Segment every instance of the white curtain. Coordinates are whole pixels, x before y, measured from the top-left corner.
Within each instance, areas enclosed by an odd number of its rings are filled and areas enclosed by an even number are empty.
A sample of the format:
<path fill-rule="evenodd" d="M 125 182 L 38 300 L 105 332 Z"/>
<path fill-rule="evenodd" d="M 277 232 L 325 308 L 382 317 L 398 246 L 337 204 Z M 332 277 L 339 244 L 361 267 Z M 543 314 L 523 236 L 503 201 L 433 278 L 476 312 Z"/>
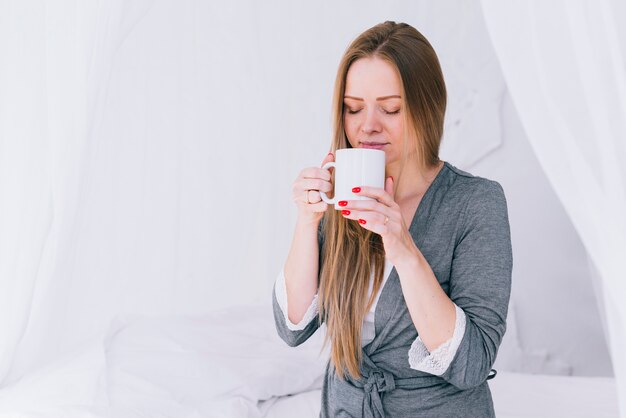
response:
<path fill-rule="evenodd" d="M 276 7 L 267 9 L 262 27 L 254 2 L 238 8 L 211 2 L 99 1 L 47 1 L 0 2 L 0 227 L 0 384 L 7 386 L 65 354 L 101 341 L 113 317 L 122 314 L 198 314 L 222 307 L 270 300 L 271 284 L 285 250 L 271 237 L 280 219 L 282 237 L 289 228 L 291 206 L 277 204 L 288 196 L 291 177 L 295 176 L 276 144 L 290 142 L 294 149 L 323 132 L 323 123 L 296 138 L 293 130 L 282 126 L 291 114 L 316 104 L 311 102 L 284 107 L 285 79 L 292 69 L 271 65 L 274 58 L 259 46 L 276 44 L 281 36 L 280 25 L 295 25 L 281 19 Z M 329 145 L 321 141 L 307 147 L 310 166 L 319 163 Z M 247 29 L 238 37 L 237 27 Z M 299 94 L 310 96 L 306 87 Z"/>
<path fill-rule="evenodd" d="M 617 0 L 535 1 L 501 2 L 494 0 L 483 0 L 482 4 L 487 26 L 513 100 L 532 146 L 545 172 L 576 228 L 598 272 L 604 297 L 605 318 L 608 330 L 608 339 L 618 388 L 621 416 L 626 417 L 626 277 L 623 261 L 626 245 L 626 27 L 626 3 Z"/>
<path fill-rule="evenodd" d="M 75 292 L 73 272 L 81 243 L 75 239 L 84 226 L 87 198 L 93 185 L 92 156 L 98 152 L 97 127 L 101 123 L 113 57 L 130 30 L 148 9 L 150 0 L 129 3 L 100 1 L 83 2 L 61 1 L 52 6 L 45 2 L 0 2 L 0 54 L 2 61 L 0 68 L 0 227 L 0 287 L 0 307 L 0 383 L 8 376 L 11 369 L 21 368 L 22 373 L 48 361 L 90 334 L 78 332 L 72 309 L 81 297 Z M 94 279 L 82 276 L 83 287 Z M 97 328 L 96 321 L 81 325 Z M 108 303 L 107 294 L 102 294 L 102 303 Z"/>

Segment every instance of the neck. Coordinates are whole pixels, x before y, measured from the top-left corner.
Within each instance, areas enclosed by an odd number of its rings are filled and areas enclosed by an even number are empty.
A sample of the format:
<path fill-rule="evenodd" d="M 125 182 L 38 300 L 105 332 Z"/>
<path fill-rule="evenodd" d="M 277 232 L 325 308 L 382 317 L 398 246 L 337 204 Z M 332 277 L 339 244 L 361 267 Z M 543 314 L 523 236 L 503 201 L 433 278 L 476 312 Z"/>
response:
<path fill-rule="evenodd" d="M 400 179 L 400 169 L 399 164 L 392 164 L 387 167 L 386 176 L 392 176 L 396 182 L 395 186 L 394 201 L 399 202 L 423 196 L 443 166 L 443 161 L 438 162 L 435 166 L 430 166 L 426 168 L 421 168 L 416 162 L 407 161 Z M 397 181 L 399 178 L 399 184 Z"/>

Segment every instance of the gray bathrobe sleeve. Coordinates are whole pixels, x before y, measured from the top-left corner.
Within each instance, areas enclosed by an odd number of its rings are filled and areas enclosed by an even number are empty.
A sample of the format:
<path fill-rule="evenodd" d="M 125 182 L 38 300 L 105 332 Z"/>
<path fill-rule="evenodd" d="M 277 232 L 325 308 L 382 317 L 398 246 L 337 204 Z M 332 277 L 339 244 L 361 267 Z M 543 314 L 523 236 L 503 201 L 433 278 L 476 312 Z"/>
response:
<path fill-rule="evenodd" d="M 295 331 L 288 328 L 282 311 L 278 303 L 276 296 L 275 284 L 272 293 L 273 310 L 276 328 L 279 335 L 289 346 L 294 347 L 303 343 L 316 332 L 317 329 L 322 325 L 318 314 L 304 329 Z M 321 271 L 322 250 L 324 241 L 324 238 L 322 233 L 323 217 L 318 227 L 319 268 L 319 271 Z"/>
<path fill-rule="evenodd" d="M 461 226 L 453 256 L 451 269 L 449 295 L 450 299 L 465 311 L 467 321 L 463 339 L 451 364 L 441 377 L 459 389 L 469 389 L 484 383 L 496 358 L 497 351 L 506 329 L 506 319 L 511 285 L 512 253 L 507 207 L 503 190 L 497 182 L 484 181 L 479 183 L 461 216 Z"/>

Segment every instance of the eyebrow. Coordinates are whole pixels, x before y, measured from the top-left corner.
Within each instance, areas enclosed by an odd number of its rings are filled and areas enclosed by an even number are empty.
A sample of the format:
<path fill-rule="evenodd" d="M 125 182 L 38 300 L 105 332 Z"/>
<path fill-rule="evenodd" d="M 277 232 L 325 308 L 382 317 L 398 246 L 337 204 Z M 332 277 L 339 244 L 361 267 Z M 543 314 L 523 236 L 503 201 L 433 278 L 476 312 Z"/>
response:
<path fill-rule="evenodd" d="M 384 96 L 376 98 L 376 101 L 381 101 L 389 99 L 396 98 L 400 99 L 402 97 L 399 95 L 391 95 L 387 96 Z M 359 101 L 364 101 L 364 99 L 362 98 L 346 95 L 345 94 L 344 99 L 351 99 Z"/>

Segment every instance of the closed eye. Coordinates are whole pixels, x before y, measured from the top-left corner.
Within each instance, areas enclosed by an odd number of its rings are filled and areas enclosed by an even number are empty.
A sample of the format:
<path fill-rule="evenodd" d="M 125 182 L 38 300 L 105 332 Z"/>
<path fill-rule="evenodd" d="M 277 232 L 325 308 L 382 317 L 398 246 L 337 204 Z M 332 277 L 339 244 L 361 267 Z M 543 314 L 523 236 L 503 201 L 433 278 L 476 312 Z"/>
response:
<path fill-rule="evenodd" d="M 383 112 L 384 113 L 388 115 L 395 115 L 400 113 L 400 108 L 399 108 L 395 110 L 389 110 L 382 108 L 380 108 Z M 347 113 L 353 115 L 359 113 L 362 109 L 363 108 L 354 109 L 347 107 L 346 106 L 345 110 Z"/>

